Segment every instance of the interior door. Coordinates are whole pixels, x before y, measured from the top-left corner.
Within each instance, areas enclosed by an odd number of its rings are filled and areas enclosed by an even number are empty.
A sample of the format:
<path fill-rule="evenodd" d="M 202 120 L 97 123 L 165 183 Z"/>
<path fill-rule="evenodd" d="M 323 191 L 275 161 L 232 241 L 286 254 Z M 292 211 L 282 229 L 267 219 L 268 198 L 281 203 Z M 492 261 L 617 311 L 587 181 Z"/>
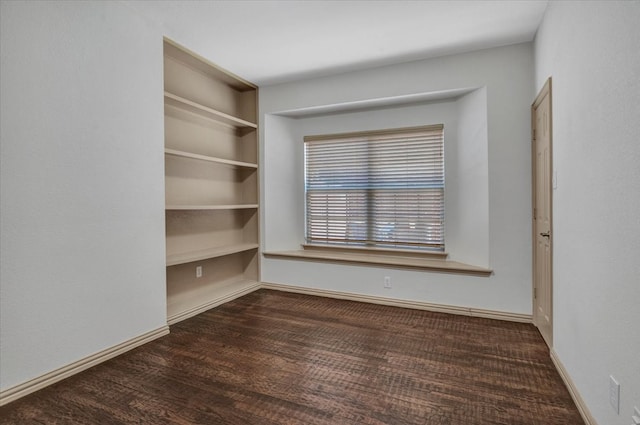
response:
<path fill-rule="evenodd" d="M 553 240 L 552 227 L 552 153 L 551 149 L 552 137 L 551 92 L 551 78 L 549 78 L 535 100 L 532 106 L 532 133 L 533 207 L 533 307 L 533 320 L 548 346 L 552 347 L 553 328 L 552 323 L 552 244 Z"/>

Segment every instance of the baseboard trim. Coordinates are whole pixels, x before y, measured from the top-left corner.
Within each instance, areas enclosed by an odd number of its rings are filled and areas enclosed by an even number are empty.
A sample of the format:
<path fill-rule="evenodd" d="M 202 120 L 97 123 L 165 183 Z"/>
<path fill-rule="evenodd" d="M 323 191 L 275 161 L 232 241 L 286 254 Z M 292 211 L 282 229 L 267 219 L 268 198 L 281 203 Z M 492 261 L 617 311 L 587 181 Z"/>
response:
<path fill-rule="evenodd" d="M 85 370 L 169 333 L 169 325 L 173 324 L 252 292 L 260 288 L 347 300 L 414 309 L 517 322 L 531 323 L 532 319 L 531 315 L 430 303 L 389 298 L 337 291 L 301 287 L 265 282 L 255 284 L 224 296 L 185 312 L 168 318 L 168 325 L 159 328 L 94 354 L 21 384 L 0 392 L 0 407 L 27 395 Z M 597 425 L 586 408 L 561 364 L 552 351 L 552 358 L 585 420 L 588 425 Z"/>
<path fill-rule="evenodd" d="M 262 288 L 267 289 L 333 298 L 399 307 L 446 313 L 476 317 L 480 317 L 508 321 L 526 323 L 532 323 L 532 315 L 463 307 L 431 303 L 390 298 L 360 294 L 329 290 L 302 287 L 266 282 L 262 282 Z"/>
<path fill-rule="evenodd" d="M 169 327 L 165 325 L 161 327 L 84 358 L 70 364 L 8 389 L 0 392 L 0 407 L 43 388 L 83 371 L 91 367 L 117 356 L 165 335 L 169 334 Z"/>
<path fill-rule="evenodd" d="M 594 419 L 577 389 L 568 372 L 559 358 L 553 347 L 550 351 L 550 355 L 551 359 L 576 405 L 586 425 L 598 425 L 595 419 Z"/>
<path fill-rule="evenodd" d="M 168 325 L 172 325 L 181 321 L 197 315 L 210 309 L 218 306 L 255 291 L 261 288 L 261 283 L 256 281 L 255 283 L 249 286 L 243 287 L 239 290 L 226 294 L 223 296 L 216 298 L 196 307 L 190 309 L 168 317 L 167 320 Z"/>

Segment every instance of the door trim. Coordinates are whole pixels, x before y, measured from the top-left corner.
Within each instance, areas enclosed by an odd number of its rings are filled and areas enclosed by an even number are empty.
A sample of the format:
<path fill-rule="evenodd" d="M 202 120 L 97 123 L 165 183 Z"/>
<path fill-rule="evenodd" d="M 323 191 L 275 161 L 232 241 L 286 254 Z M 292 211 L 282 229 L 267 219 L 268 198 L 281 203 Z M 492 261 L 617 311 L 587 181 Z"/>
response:
<path fill-rule="evenodd" d="M 549 243 L 550 259 L 549 257 L 550 278 L 549 276 L 551 330 L 550 341 L 545 341 L 551 349 L 553 345 L 553 248 L 554 237 L 553 220 L 553 154 L 553 119 L 552 84 L 552 78 L 549 77 L 536 97 L 531 107 L 531 136 L 532 192 L 531 194 L 532 198 L 532 239 L 531 243 L 532 249 L 532 320 L 535 326 L 538 327 L 536 297 L 536 287 L 537 283 L 536 274 L 536 254 L 537 250 L 536 243 L 536 222 L 534 218 L 534 210 L 536 203 L 536 148 L 535 139 L 536 117 L 536 109 L 547 95 L 549 102 L 549 171 L 549 180 L 550 189 L 549 206 L 550 210 L 549 221 L 549 229 L 551 236 Z"/>

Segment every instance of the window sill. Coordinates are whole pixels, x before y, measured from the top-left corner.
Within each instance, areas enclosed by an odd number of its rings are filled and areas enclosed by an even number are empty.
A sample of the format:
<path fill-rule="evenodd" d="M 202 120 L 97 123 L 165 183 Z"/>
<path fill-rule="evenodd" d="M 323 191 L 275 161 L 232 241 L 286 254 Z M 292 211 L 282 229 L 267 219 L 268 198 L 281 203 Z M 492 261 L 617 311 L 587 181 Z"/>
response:
<path fill-rule="evenodd" d="M 283 258 L 287 259 L 360 264 L 368 264 L 381 266 L 433 271 L 451 273 L 484 276 L 489 276 L 494 272 L 490 269 L 453 261 L 446 260 L 446 253 L 432 252 L 418 252 L 407 250 L 392 250 L 369 248 L 334 247 L 310 245 L 303 245 L 304 250 L 282 251 L 267 251 L 263 253 L 266 258 Z"/>

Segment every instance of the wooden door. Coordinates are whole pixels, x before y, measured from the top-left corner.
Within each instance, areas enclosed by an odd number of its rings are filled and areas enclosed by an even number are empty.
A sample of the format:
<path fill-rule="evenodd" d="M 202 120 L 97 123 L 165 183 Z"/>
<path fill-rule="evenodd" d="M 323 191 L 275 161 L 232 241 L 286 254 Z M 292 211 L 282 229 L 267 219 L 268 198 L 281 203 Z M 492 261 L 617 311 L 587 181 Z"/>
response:
<path fill-rule="evenodd" d="M 535 100 L 532 106 L 532 134 L 533 208 L 533 320 L 548 346 L 552 348 L 552 313 L 553 309 L 552 298 L 552 208 L 552 153 L 551 149 L 552 137 L 551 92 L 551 78 L 549 78 Z"/>

